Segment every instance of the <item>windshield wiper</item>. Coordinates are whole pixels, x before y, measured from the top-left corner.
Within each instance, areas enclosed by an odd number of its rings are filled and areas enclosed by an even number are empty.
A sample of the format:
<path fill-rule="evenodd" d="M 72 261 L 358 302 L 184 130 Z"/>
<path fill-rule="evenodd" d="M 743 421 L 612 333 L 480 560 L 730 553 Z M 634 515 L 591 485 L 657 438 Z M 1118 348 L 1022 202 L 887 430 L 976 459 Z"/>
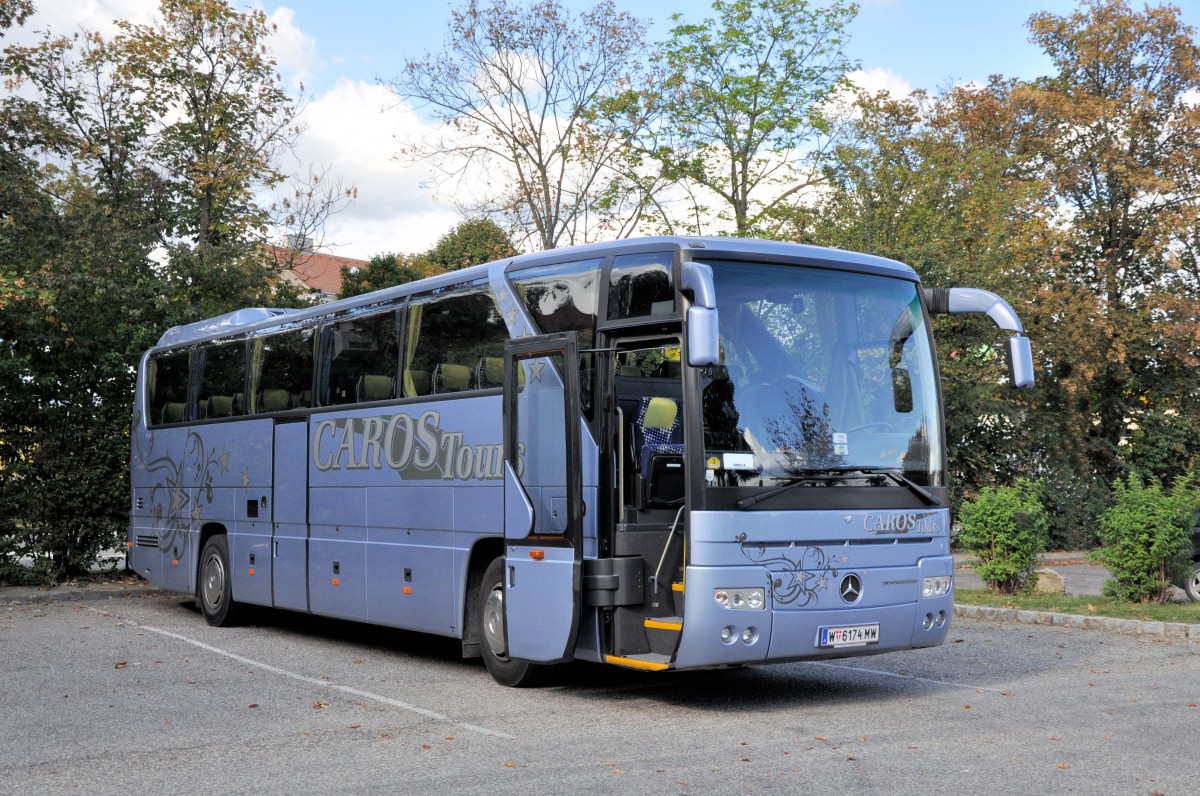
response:
<path fill-rule="evenodd" d="M 895 468 L 879 468 L 863 467 L 865 468 L 854 468 L 859 472 L 886 476 L 901 485 L 906 487 L 924 501 L 927 505 L 941 506 L 940 500 L 929 491 L 906 476 L 903 471 Z"/>
<path fill-rule="evenodd" d="M 852 468 L 836 468 L 816 469 L 787 479 L 785 483 L 754 495 L 740 499 L 734 504 L 740 509 L 745 510 L 758 503 L 762 502 L 802 484 L 843 481 L 857 474 L 883 476 L 898 484 L 906 487 L 924 501 L 926 505 L 937 506 L 942 504 L 932 493 L 903 474 L 901 470 L 890 468 L 856 467 Z"/>
<path fill-rule="evenodd" d="M 788 478 L 780 485 L 754 495 L 740 499 L 734 504 L 740 509 L 744 510 L 758 503 L 769 499 L 802 484 L 829 482 L 845 480 L 845 471 L 836 469 L 811 470 L 804 474 Z"/>

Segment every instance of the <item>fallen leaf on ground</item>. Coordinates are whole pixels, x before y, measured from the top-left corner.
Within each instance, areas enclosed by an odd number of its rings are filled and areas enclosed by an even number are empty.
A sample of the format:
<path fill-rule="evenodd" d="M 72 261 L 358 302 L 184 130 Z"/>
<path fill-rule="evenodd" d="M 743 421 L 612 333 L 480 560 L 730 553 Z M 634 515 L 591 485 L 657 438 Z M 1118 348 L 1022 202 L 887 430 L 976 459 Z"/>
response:
<path fill-rule="evenodd" d="M 127 667 L 128 663 L 125 661 L 117 661 L 114 666 L 115 669 L 122 669 Z"/>

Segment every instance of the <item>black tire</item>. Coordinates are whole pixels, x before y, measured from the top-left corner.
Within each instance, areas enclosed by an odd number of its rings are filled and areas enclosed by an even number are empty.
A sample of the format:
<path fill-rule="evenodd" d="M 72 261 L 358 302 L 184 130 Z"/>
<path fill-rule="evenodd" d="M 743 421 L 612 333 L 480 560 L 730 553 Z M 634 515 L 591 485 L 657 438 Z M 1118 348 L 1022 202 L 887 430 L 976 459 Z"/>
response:
<path fill-rule="evenodd" d="M 478 612 L 480 648 L 487 670 L 496 682 L 509 687 L 525 687 L 535 684 L 543 668 L 527 661 L 512 659 L 507 656 L 504 612 L 503 569 L 503 558 L 496 558 L 486 569 L 481 583 Z"/>
<path fill-rule="evenodd" d="M 1183 588 L 1189 599 L 1194 602 L 1200 602 L 1200 561 L 1193 561 L 1191 565 L 1190 571 L 1183 584 Z"/>
<path fill-rule="evenodd" d="M 196 588 L 196 601 L 207 623 L 213 626 L 226 627 L 236 624 L 240 616 L 242 607 L 232 600 L 231 576 L 227 537 L 223 534 L 210 537 L 203 547 L 200 558 Z"/>

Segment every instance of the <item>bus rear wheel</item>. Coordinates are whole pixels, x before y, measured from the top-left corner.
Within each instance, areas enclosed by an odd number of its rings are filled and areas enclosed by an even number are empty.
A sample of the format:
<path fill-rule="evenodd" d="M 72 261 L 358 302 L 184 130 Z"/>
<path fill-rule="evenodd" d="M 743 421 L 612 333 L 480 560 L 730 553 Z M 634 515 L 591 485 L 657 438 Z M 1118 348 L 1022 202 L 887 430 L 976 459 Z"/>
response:
<path fill-rule="evenodd" d="M 202 549 L 196 589 L 196 600 L 207 623 L 213 626 L 221 627 L 235 624 L 240 613 L 238 605 L 233 602 L 232 595 L 227 537 L 222 534 L 210 537 Z"/>
<path fill-rule="evenodd" d="M 480 623 L 479 632 L 481 653 L 488 671 L 498 683 L 511 687 L 524 687 L 534 684 L 542 668 L 530 662 L 512 659 L 507 656 L 507 644 L 505 626 L 503 575 L 503 558 L 496 558 L 488 567 L 483 577 L 480 592 L 480 602 L 477 614 Z"/>

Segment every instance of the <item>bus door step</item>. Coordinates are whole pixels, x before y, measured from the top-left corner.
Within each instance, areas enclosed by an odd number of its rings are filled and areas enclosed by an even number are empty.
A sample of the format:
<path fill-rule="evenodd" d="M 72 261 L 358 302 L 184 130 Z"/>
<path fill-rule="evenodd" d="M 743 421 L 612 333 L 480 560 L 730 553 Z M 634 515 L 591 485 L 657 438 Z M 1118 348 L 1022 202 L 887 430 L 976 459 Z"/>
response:
<path fill-rule="evenodd" d="M 677 616 L 669 616 L 667 617 L 647 617 L 644 622 L 647 641 L 651 652 L 670 656 L 674 653 L 678 645 L 683 624 L 682 618 Z"/>
<path fill-rule="evenodd" d="M 670 668 L 670 660 L 669 656 L 653 653 L 645 653 L 625 656 L 606 655 L 604 660 L 610 664 L 645 671 L 662 671 Z"/>
<path fill-rule="evenodd" d="M 654 629 L 678 632 L 682 631 L 682 618 L 677 616 L 671 617 L 649 617 L 645 619 L 644 624 L 647 629 Z"/>

